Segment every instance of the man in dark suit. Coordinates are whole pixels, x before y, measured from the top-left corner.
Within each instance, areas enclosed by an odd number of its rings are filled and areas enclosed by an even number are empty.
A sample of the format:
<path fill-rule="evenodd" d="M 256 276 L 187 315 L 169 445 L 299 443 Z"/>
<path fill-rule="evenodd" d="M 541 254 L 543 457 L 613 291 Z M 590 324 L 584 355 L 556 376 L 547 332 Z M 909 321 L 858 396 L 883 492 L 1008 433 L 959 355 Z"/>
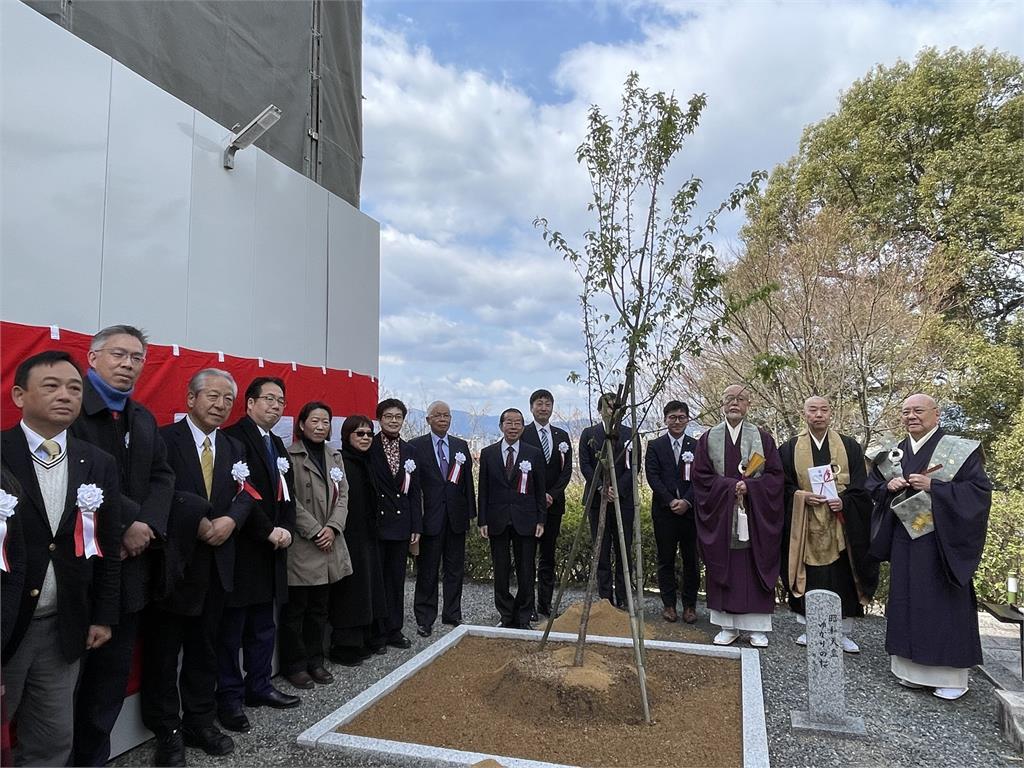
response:
<path fill-rule="evenodd" d="M 542 450 L 545 459 L 546 516 L 544 534 L 539 543 L 536 611 L 532 618 L 537 621 L 537 614 L 550 615 L 555 579 L 555 551 L 565 507 L 565 490 L 572 477 L 573 462 L 570 437 L 566 431 L 549 423 L 553 410 L 553 396 L 547 389 L 539 389 L 530 395 L 530 409 L 535 420 L 525 427 L 521 441 Z"/>
<path fill-rule="evenodd" d="M 420 481 L 421 474 L 417 452 L 399 436 L 408 410 L 399 399 L 390 398 L 377 403 L 376 414 L 381 430 L 374 438 L 369 451 L 369 464 L 372 478 L 378 492 L 378 506 L 380 515 L 377 528 L 388 615 L 384 629 L 386 645 L 402 649 L 411 647 L 411 641 L 403 635 L 405 581 L 409 546 L 418 542 L 422 531 L 423 504 Z"/>
<path fill-rule="evenodd" d="M 185 765 L 184 745 L 197 747 L 214 756 L 232 753 L 234 741 L 216 728 L 217 644 L 226 594 L 233 590 L 236 531 L 246 522 L 254 501 L 232 475 L 232 467 L 246 459 L 243 444 L 218 429 L 230 413 L 238 390 L 230 373 L 215 369 L 197 371 L 188 384 L 187 415 L 181 420 L 160 430 L 167 447 L 168 460 L 175 473 L 176 501 L 199 508 L 199 516 L 189 515 L 190 521 L 176 520 L 169 533 L 168 549 L 175 548 L 185 564 L 183 577 L 171 594 L 147 608 L 145 623 L 142 704 L 143 723 L 156 735 L 157 743 L 154 766 Z M 179 652 L 182 656 L 179 676 Z"/>
<path fill-rule="evenodd" d="M 663 410 L 667 433 L 648 443 L 645 464 L 645 473 L 652 492 L 652 520 L 658 559 L 658 582 L 663 605 L 662 617 L 669 622 L 677 622 L 676 600 L 677 596 L 675 566 L 677 548 L 681 555 L 683 567 L 682 594 L 683 619 L 687 624 L 696 622 L 696 602 L 699 583 L 699 566 L 696 543 L 696 524 L 690 474 L 697 441 L 684 433 L 689 420 L 688 404 L 673 399 L 666 404 Z"/>
<path fill-rule="evenodd" d="M 613 505 L 614 495 L 611 481 L 605 474 L 603 484 L 594 495 L 588 511 L 592 537 L 596 537 L 601 493 L 608 502 L 605 527 L 599 556 L 598 573 L 599 596 L 622 608 L 626 605 L 626 584 L 624 562 L 632 569 L 632 549 L 634 518 L 634 508 L 632 466 L 632 429 L 622 424 L 618 437 L 612 440 L 614 464 L 626 549 L 626 553 L 621 552 L 617 526 Z M 586 481 L 584 500 L 588 496 L 597 466 L 600 462 L 606 439 L 603 418 L 610 418 L 617 405 L 615 393 L 604 393 L 598 401 L 598 411 L 603 420 L 589 427 L 582 432 L 579 444 L 580 469 Z M 613 550 L 615 558 L 613 582 L 611 557 Z"/>
<path fill-rule="evenodd" d="M 2 662 L 8 714 L 18 723 L 18 743 L 14 750 L 14 765 L 66 765 L 72 751 L 74 698 L 82 654 L 108 642 L 119 617 L 120 539 L 120 495 L 117 466 L 111 456 L 67 433 L 81 409 L 83 385 L 80 371 L 66 352 L 46 351 L 26 359 L 16 369 L 11 398 L 22 413 L 21 424 L 2 433 L 0 452 L 4 466 L 23 491 L 16 505 L 25 545 L 24 579 L 18 614 Z"/>
<path fill-rule="evenodd" d="M 247 481 L 259 496 L 246 521 L 236 536 L 234 588 L 227 596 L 222 618 L 218 668 L 218 717 L 224 726 L 232 730 L 247 730 L 248 722 L 244 715 L 243 704 L 256 707 L 290 708 L 300 705 L 299 697 L 279 691 L 270 682 L 276 633 L 274 601 L 282 604 L 288 601 L 286 548 L 291 544 L 295 523 L 295 508 L 291 471 L 284 442 L 270 431 L 282 416 L 285 403 L 285 383 L 279 378 L 257 377 L 246 389 L 246 416 L 225 429 L 225 433 L 244 444 L 249 474 Z M 244 683 L 238 657 L 240 649 L 244 649 L 245 673 Z"/>
<path fill-rule="evenodd" d="M 82 412 L 71 428 L 71 433 L 110 454 L 118 464 L 121 493 L 121 617 L 110 641 L 84 659 L 75 710 L 74 764 L 80 766 L 103 766 L 110 757 L 110 733 L 122 708 L 142 609 L 153 598 L 152 589 L 164 584 L 157 572 L 165 567 L 164 550 L 175 477 L 166 461 L 166 452 L 154 416 L 131 396 L 145 364 L 148 341 L 142 330 L 124 324 L 104 328 L 93 337 L 88 355 L 90 367 L 84 381 Z"/>
<path fill-rule="evenodd" d="M 438 568 L 441 567 L 443 599 L 442 623 L 458 627 L 462 620 L 461 598 L 465 564 L 466 532 L 477 513 L 470 448 L 465 441 L 449 433 L 451 414 L 448 404 L 436 400 L 427 407 L 426 418 L 431 432 L 411 440 L 409 444 L 416 452 L 423 498 L 423 528 L 417 565 L 414 611 L 418 635 L 429 637 L 438 611 Z"/>
<path fill-rule="evenodd" d="M 512 628 L 530 628 L 530 619 L 533 612 L 536 544 L 544 533 L 546 506 L 544 453 L 520 440 L 524 422 L 522 413 L 515 408 L 502 411 L 499 424 L 505 439 L 483 448 L 480 457 L 478 508 L 478 524 L 481 536 L 489 540 L 494 574 L 495 605 L 501 617 L 501 626 Z M 513 560 L 517 578 L 517 592 L 514 598 L 508 588 Z"/>

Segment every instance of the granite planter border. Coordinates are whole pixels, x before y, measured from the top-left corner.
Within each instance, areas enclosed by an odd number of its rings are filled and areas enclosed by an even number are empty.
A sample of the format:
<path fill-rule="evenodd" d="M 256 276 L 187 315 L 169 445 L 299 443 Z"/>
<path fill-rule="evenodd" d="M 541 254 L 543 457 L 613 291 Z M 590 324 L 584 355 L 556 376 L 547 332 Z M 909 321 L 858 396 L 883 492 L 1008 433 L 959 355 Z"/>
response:
<path fill-rule="evenodd" d="M 521 640 L 539 640 L 543 633 L 536 630 L 520 630 L 468 625 L 461 625 L 298 736 L 297 742 L 302 746 L 376 755 L 386 755 L 402 763 L 413 764 L 429 761 L 439 764 L 466 766 L 492 757 L 510 768 L 571 768 L 563 765 L 527 759 L 338 733 L 336 729 L 350 721 L 468 636 Z M 651 640 L 646 640 L 646 648 L 720 658 L 740 659 L 741 665 L 741 692 L 743 739 L 743 764 L 745 768 L 767 768 L 769 764 L 766 723 L 758 652 L 751 649 Z M 631 647 L 630 638 L 588 636 L 588 643 L 622 647 Z M 551 632 L 549 642 L 575 642 L 576 634 Z"/>

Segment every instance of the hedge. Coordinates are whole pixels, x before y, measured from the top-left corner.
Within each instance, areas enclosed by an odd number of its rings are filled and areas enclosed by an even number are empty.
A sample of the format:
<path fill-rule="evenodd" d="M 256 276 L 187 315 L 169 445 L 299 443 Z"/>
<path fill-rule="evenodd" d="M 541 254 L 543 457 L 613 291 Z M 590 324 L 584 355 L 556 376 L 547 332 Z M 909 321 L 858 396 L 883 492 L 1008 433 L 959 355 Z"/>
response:
<path fill-rule="evenodd" d="M 975 589 L 980 600 L 1006 602 L 1006 576 L 1011 569 L 1021 574 L 1021 564 L 1024 557 L 1024 492 L 998 492 L 994 494 L 985 550 L 975 577 Z M 557 547 L 559 564 L 568 557 L 576 527 L 582 516 L 582 484 L 574 483 L 566 491 L 566 506 Z M 650 512 L 650 490 L 642 486 L 640 508 L 643 545 L 645 588 L 656 587 L 656 554 Z M 477 534 L 474 527 L 467 539 L 466 575 L 473 580 L 490 581 L 493 577 L 488 542 Z M 570 584 L 578 586 L 585 584 L 589 565 L 591 539 L 589 526 L 585 526 L 580 548 L 569 572 Z M 879 586 L 872 609 L 877 612 L 883 606 L 888 594 L 889 572 L 888 563 L 882 563 Z M 778 592 L 781 598 L 781 583 Z"/>

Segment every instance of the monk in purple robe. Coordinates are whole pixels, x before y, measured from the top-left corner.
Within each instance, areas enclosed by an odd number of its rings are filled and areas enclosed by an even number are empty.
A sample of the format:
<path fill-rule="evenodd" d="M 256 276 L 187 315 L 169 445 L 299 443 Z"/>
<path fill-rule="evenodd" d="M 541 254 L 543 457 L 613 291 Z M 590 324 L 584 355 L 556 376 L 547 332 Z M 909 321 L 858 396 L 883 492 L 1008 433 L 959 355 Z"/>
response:
<path fill-rule="evenodd" d="M 991 503 L 991 484 L 984 470 L 980 445 L 975 441 L 946 434 L 939 425 L 939 411 L 934 398 L 918 393 L 902 403 L 901 420 L 909 435 L 898 444 L 868 449 L 874 466 L 866 484 L 873 499 L 871 554 L 891 564 L 887 617 L 886 650 L 891 656 L 891 671 L 905 687 L 930 689 L 940 699 L 955 700 L 968 691 L 968 669 L 982 660 L 973 576 L 979 564 L 984 546 Z"/>
<path fill-rule="evenodd" d="M 693 485 L 697 516 L 697 528 L 702 557 L 707 569 L 707 600 L 711 621 L 722 628 L 712 642 L 726 646 L 735 641 L 743 631 L 750 632 L 750 644 L 756 647 L 767 647 L 775 601 L 775 585 L 779 575 L 782 531 L 784 518 L 783 470 L 776 444 L 770 434 L 745 420 L 750 404 L 750 393 L 742 384 L 727 387 L 722 398 L 722 410 L 725 420 L 707 431 L 699 439 L 693 465 Z M 765 460 L 759 469 L 752 470 L 758 456 Z"/>

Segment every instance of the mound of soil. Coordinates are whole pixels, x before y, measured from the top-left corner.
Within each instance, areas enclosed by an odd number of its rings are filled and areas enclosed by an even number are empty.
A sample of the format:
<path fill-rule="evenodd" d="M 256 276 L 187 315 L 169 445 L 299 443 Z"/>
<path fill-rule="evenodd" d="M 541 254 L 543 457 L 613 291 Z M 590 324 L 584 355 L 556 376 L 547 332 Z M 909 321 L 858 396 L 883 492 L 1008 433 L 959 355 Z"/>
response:
<path fill-rule="evenodd" d="M 541 654 L 534 642 L 467 637 L 352 721 L 337 730 L 351 734 L 579 766 L 643 766 L 673 768 L 683 765 L 742 766 L 742 715 L 739 661 L 652 650 L 647 651 L 647 680 L 654 724 L 644 725 L 631 648 L 587 645 L 584 668 L 571 669 L 574 645 L 553 643 Z"/>
<path fill-rule="evenodd" d="M 615 608 L 608 600 L 595 600 L 592 606 L 587 631 L 589 636 L 631 637 L 631 632 L 628 612 Z M 668 640 L 678 642 L 705 643 L 709 641 L 708 635 L 700 629 L 682 622 L 668 623 L 658 618 L 648 615 L 645 625 L 644 638 L 649 639 Z M 571 604 L 553 623 L 551 631 L 578 634 L 583 608 L 583 601 Z M 543 630 L 545 626 L 543 622 L 536 627 Z"/>

